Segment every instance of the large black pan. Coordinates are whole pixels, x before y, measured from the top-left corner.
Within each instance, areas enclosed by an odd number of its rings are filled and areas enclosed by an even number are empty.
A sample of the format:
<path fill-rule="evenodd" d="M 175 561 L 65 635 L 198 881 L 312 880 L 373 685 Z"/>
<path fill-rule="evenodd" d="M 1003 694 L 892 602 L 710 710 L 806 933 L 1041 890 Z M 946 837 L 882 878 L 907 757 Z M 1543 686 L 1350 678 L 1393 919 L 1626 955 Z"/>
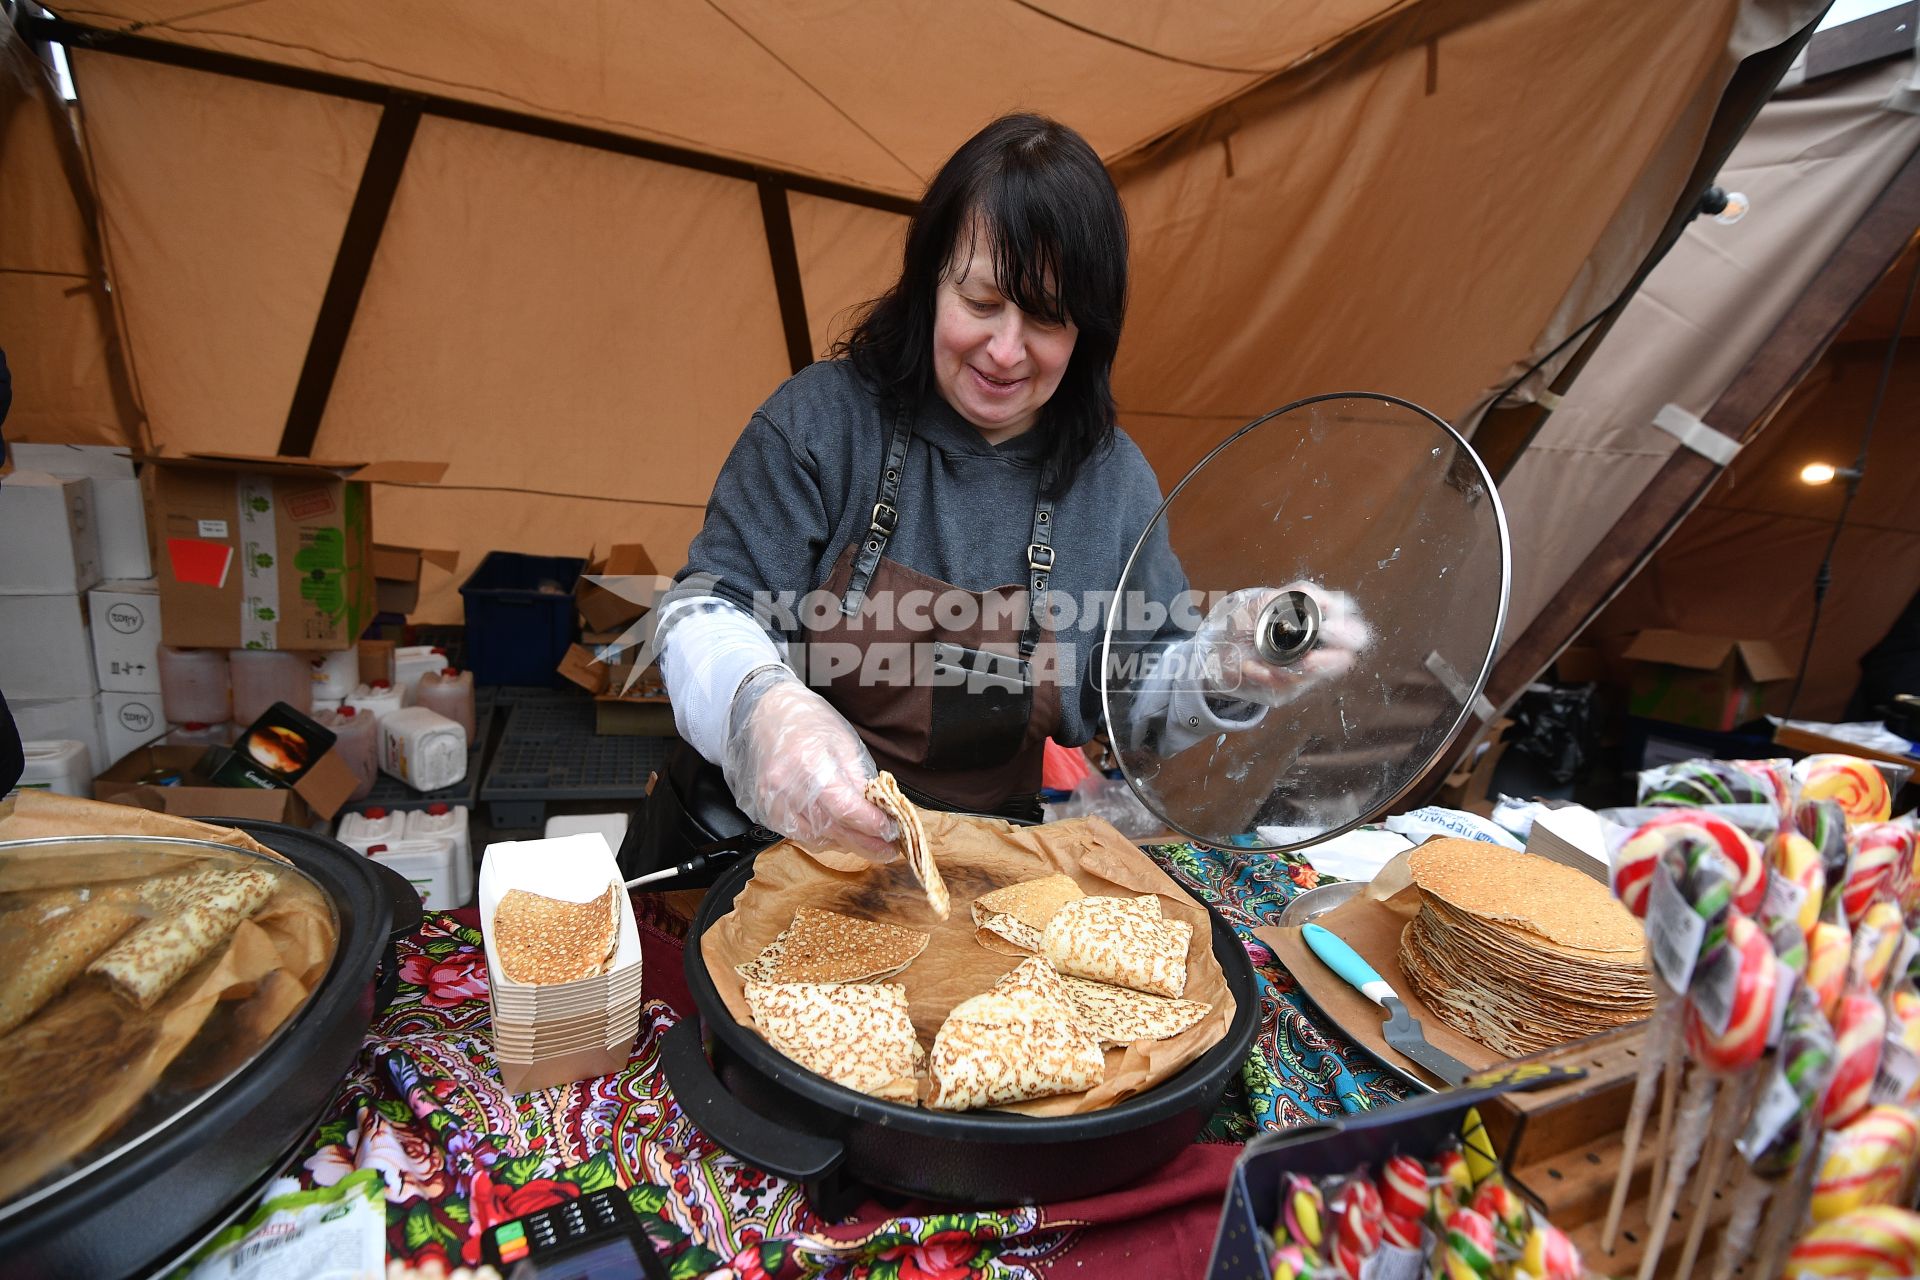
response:
<path fill-rule="evenodd" d="M 663 1064 L 677 1101 L 701 1130 L 745 1162 L 806 1185 L 816 1211 L 829 1218 L 841 1217 L 874 1190 L 958 1205 L 992 1206 L 1076 1199 L 1121 1186 L 1175 1157 L 1202 1129 L 1250 1049 L 1256 1030 L 1258 999 L 1252 964 L 1230 927 L 1210 909 L 1211 944 L 1237 1006 L 1225 1037 L 1173 1079 L 1106 1110 L 1072 1117 L 1034 1117 L 1002 1112 L 946 1113 L 881 1101 L 829 1082 L 791 1061 L 731 1017 L 702 958 L 701 937 L 727 912 L 753 873 L 751 858 L 725 872 L 705 897 L 695 917 L 685 953 L 685 971 L 702 1022 L 713 1035 L 713 1060 L 710 1065 L 694 1018 L 682 1019 L 663 1042 Z"/>
<path fill-rule="evenodd" d="M 354 1060 L 369 1022 L 390 1000 L 398 981 L 395 942 L 418 929 L 421 916 L 418 894 L 399 874 L 326 838 L 276 823 L 219 819 L 284 855 L 331 898 L 341 928 L 330 970 L 306 1006 L 260 1055 L 216 1092 L 165 1126 L 117 1139 L 129 1143 L 102 1166 L 44 1196 L 30 1196 L 0 1210 L 0 1276 L 55 1280 L 102 1280 L 145 1273 L 202 1238 L 209 1226 L 247 1203 L 263 1176 L 282 1166 L 313 1127 Z"/>

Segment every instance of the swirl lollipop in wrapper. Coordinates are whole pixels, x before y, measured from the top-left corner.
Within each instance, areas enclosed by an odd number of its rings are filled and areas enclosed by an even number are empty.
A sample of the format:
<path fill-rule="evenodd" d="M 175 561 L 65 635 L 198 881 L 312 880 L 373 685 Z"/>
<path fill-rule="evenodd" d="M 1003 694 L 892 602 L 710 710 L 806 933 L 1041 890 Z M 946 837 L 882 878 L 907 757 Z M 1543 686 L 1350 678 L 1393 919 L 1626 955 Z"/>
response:
<path fill-rule="evenodd" d="M 1311 1180 L 1299 1175 L 1288 1174 L 1283 1182 L 1280 1227 L 1284 1234 L 1281 1244 L 1291 1243 L 1301 1250 L 1310 1265 L 1317 1265 L 1326 1254 L 1326 1206 L 1319 1188 Z"/>
<path fill-rule="evenodd" d="M 1802 895 L 1796 918 L 1804 934 L 1810 935 L 1819 918 L 1826 891 L 1825 871 L 1818 849 L 1806 837 L 1795 830 L 1784 830 L 1777 835 L 1772 848 L 1772 862 L 1775 873 Z"/>
<path fill-rule="evenodd" d="M 1436 1274 L 1447 1280 L 1492 1280 L 1497 1255 L 1496 1230 L 1489 1219 L 1470 1208 L 1460 1208 L 1453 1211 L 1446 1220 Z"/>
<path fill-rule="evenodd" d="M 1419 1220 L 1426 1212 L 1428 1205 L 1428 1181 L 1425 1167 L 1419 1160 L 1401 1153 L 1390 1158 L 1383 1166 L 1379 1186 L 1383 1209 L 1388 1215 Z"/>
<path fill-rule="evenodd" d="M 1879 1066 L 1886 1029 L 1886 1014 L 1878 999 L 1859 990 L 1854 990 L 1842 997 L 1834 1022 L 1836 1041 L 1836 1067 L 1823 1106 L 1822 1120 L 1829 1129 L 1840 1129 L 1867 1108 Z"/>
<path fill-rule="evenodd" d="M 1904 1106 L 1882 1105 L 1871 1107 L 1829 1138 L 1811 1196 L 1811 1219 L 1816 1223 L 1828 1221 L 1865 1206 L 1894 1203 L 1910 1175 L 1916 1154 L 1920 1154 L 1920 1125 Z"/>
<path fill-rule="evenodd" d="M 1848 826 L 1845 813 L 1834 800 L 1802 799 L 1796 803 L 1793 815 L 1793 827 L 1816 849 L 1821 860 L 1826 880 L 1827 904 L 1837 910 L 1839 898 L 1846 879 L 1850 850 L 1847 838 Z"/>
<path fill-rule="evenodd" d="M 1579 1251 L 1570 1239 L 1561 1231 L 1549 1224 L 1542 1223 L 1532 1227 L 1528 1232 L 1521 1247 L 1520 1267 L 1537 1280 L 1583 1280 L 1585 1269 Z"/>
<path fill-rule="evenodd" d="M 1644 771 L 1639 775 L 1637 803 L 1645 807 L 1697 808 L 1708 805 L 1763 803 L 1777 805 L 1777 794 L 1772 781 L 1739 762 L 1710 759 L 1697 759 Z"/>
<path fill-rule="evenodd" d="M 1334 1216 L 1334 1259 L 1342 1275 L 1349 1280 L 1361 1280 L 1361 1266 L 1380 1248 L 1383 1238 L 1384 1210 L 1379 1192 L 1363 1170 L 1355 1173 L 1338 1192 L 1333 1202 Z"/>
<path fill-rule="evenodd" d="M 1494 1223 L 1499 1236 L 1509 1244 L 1517 1248 L 1522 1244 L 1531 1225 L 1531 1215 L 1526 1205 L 1497 1173 L 1490 1176 L 1477 1190 L 1470 1207 Z"/>
<path fill-rule="evenodd" d="M 1906 937 L 1904 918 L 1895 902 L 1882 899 L 1868 907 L 1854 936 L 1849 965 L 1849 985 L 1859 985 L 1872 992 L 1882 990 L 1897 954 Z"/>
<path fill-rule="evenodd" d="M 1805 757 L 1792 767 L 1802 800 L 1832 800 L 1840 806 L 1850 824 L 1884 823 L 1891 815 L 1891 795 L 1885 776 L 1871 761 L 1839 754 L 1821 754 Z"/>
<path fill-rule="evenodd" d="M 1843 922 L 1824 920 L 1817 922 L 1809 938 L 1807 967 L 1804 976 L 1806 985 L 1813 990 L 1822 1008 L 1830 1019 L 1837 1015 L 1840 999 L 1846 987 L 1852 947 L 1851 934 Z"/>
<path fill-rule="evenodd" d="M 1841 903 L 1848 924 L 1857 929 L 1871 906 L 1877 902 L 1897 900 L 1894 882 L 1895 867 L 1900 866 L 1904 872 L 1909 853 L 1896 843 L 1881 841 L 1860 841 L 1857 831 L 1849 837 L 1849 859 L 1841 895 Z"/>
<path fill-rule="evenodd" d="M 1920 1273 L 1920 1214 L 1886 1205 L 1861 1209 L 1815 1227 L 1800 1240 L 1788 1257 L 1785 1274 L 1795 1277 L 1844 1277 L 1848 1280 L 1875 1280 L 1912 1277 Z"/>

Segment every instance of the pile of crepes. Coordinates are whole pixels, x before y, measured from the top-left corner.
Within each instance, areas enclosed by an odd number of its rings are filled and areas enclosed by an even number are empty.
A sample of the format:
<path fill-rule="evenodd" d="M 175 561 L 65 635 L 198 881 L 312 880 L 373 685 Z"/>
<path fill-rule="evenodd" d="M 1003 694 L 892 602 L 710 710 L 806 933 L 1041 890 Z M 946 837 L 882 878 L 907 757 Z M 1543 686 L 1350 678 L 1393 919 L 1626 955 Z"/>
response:
<path fill-rule="evenodd" d="M 1419 911 L 1401 934 L 1400 963 L 1426 1006 L 1448 1025 L 1500 1053 L 1515 1057 L 1647 1019 L 1656 1003 L 1645 969 L 1643 928 L 1602 883 L 1555 862 L 1476 841 L 1443 838 L 1425 843 L 1409 855 L 1412 877 L 1420 898 Z"/>
<path fill-rule="evenodd" d="M 1056 874 L 994 890 L 971 903 L 977 942 L 995 952 L 1027 957 L 986 991 L 960 1002 L 947 1014 L 928 1051 L 915 1035 L 904 986 L 886 980 L 904 972 L 927 947 L 929 934 L 809 907 L 752 961 L 739 967 L 755 1027 L 772 1046 L 814 1072 L 873 1097 L 909 1103 L 920 1099 L 922 1076 L 928 1078 L 927 1106 L 955 1112 L 1086 1091 L 1103 1081 L 1106 1047 L 1174 1037 L 1204 1019 L 1213 1006 L 1183 998 L 1192 926 L 1162 917 L 1157 897 L 1088 897 L 1070 877 Z"/>

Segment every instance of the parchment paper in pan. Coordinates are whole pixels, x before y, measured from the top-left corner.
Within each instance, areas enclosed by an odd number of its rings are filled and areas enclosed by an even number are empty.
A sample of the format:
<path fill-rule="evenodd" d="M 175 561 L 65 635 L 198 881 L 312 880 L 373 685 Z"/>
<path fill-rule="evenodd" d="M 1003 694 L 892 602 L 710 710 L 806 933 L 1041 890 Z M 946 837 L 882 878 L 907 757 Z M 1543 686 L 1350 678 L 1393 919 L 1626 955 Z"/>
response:
<path fill-rule="evenodd" d="M 929 933 L 929 946 L 904 972 L 889 980 L 906 986 L 913 1020 L 923 1045 L 929 1046 L 948 1012 L 961 1001 L 985 991 L 1023 958 L 990 953 L 975 940 L 971 901 L 1000 887 L 1059 872 L 1071 876 L 1089 896 L 1157 895 L 1165 918 L 1187 921 L 1193 928 L 1184 998 L 1213 1005 L 1207 1017 L 1178 1037 L 1107 1050 L 1105 1080 L 1093 1090 L 1002 1107 L 1034 1116 L 1078 1114 L 1105 1108 L 1172 1077 L 1224 1037 L 1235 1011 L 1233 997 L 1213 953 L 1209 916 L 1134 844 L 1103 819 L 1089 818 L 1022 829 L 998 821 L 921 811 L 930 843 L 952 896 L 952 912 L 945 923 L 935 919 L 903 859 L 864 871 L 831 870 L 787 840 L 758 856 L 754 875 L 733 906 L 702 938 L 702 954 L 726 1007 L 742 1026 L 753 1026 L 736 966 L 755 957 L 806 905 Z"/>

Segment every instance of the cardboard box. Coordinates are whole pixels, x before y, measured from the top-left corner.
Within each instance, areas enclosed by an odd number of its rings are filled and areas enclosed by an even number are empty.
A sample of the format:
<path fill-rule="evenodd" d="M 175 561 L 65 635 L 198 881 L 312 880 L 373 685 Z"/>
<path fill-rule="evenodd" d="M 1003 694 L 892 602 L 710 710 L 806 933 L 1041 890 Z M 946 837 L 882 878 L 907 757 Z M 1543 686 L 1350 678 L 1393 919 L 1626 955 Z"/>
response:
<path fill-rule="evenodd" d="M 432 565 L 452 575 L 457 569 L 459 558 L 457 551 L 409 548 L 375 543 L 373 549 L 373 568 L 375 580 L 375 608 L 378 613 L 409 614 L 417 607 L 423 563 Z"/>
<path fill-rule="evenodd" d="M 1553 678 L 1555 683 L 1565 685 L 1596 683 L 1605 680 L 1605 660 L 1603 652 L 1595 645 L 1577 644 L 1570 646 L 1554 659 Z"/>
<path fill-rule="evenodd" d="M 159 597 L 156 583 L 150 579 L 139 581 L 103 581 L 87 594 L 96 680 L 101 691 L 158 694 L 160 687 L 157 653 L 160 641 Z"/>
<path fill-rule="evenodd" d="M 672 583 L 660 576 L 644 547 L 638 544 L 615 544 L 604 558 L 592 558 L 575 584 L 576 605 L 586 632 L 621 631 L 644 615 Z M 621 579 L 617 582 L 594 582 L 589 579 L 596 578 Z"/>
<path fill-rule="evenodd" d="M 142 785 L 139 780 L 157 769 L 170 769 L 186 775 L 191 773 L 206 751 L 201 747 L 155 746 L 130 753 L 95 777 L 94 790 L 95 799 L 123 803 L 185 817 L 206 818 L 250 818 L 308 827 L 314 818 L 305 800 L 296 791 L 281 789 L 231 788 L 200 785 Z"/>
<path fill-rule="evenodd" d="M 1795 673 L 1792 664 L 1769 641 L 1713 636 L 1655 628 L 1637 633 L 1622 656 L 1630 665 L 1629 712 L 1635 716 L 1723 732 L 1763 714 L 1768 684 L 1788 679 Z"/>
<path fill-rule="evenodd" d="M 0 594 L 72 594 L 86 591 L 101 579 L 99 546 L 92 514 L 92 500 L 85 480 L 61 478 L 34 471 L 16 470 L 6 477 L 0 514 Z"/>
<path fill-rule="evenodd" d="M 143 503 L 130 450 L 120 447 L 22 443 L 10 447 L 14 464 L 23 469 L 41 471 L 55 476 L 83 478 L 87 483 L 98 544 L 101 576 L 108 579 L 144 579 L 152 576 Z"/>
<path fill-rule="evenodd" d="M 90 760 L 89 773 L 97 772 L 106 762 L 95 697 L 89 696 L 59 699 L 8 698 L 8 706 L 22 741 L 78 740 L 87 745 Z"/>
<path fill-rule="evenodd" d="M 91 696 L 97 691 L 85 598 L 77 594 L 7 596 L 0 605 L 0 689 L 9 698 L 53 699 Z M 9 482 L 6 495 L 10 501 L 13 489 Z"/>
<path fill-rule="evenodd" d="M 218 772 L 215 780 L 266 789 L 289 789 L 299 794 L 316 814 L 331 819 L 359 786 L 358 774 L 333 747 L 334 733 L 286 703 L 275 703 L 237 738 L 226 767 Z"/>
<path fill-rule="evenodd" d="M 103 692 L 99 695 L 98 706 L 105 762 L 109 765 L 162 737 L 170 727 L 165 720 L 158 693 Z"/>
<path fill-rule="evenodd" d="M 148 459 L 142 476 L 161 604 L 163 639 L 171 646 L 327 650 L 351 648 L 373 615 L 374 587 L 369 483 L 433 483 L 445 471 L 443 464 L 324 462 L 298 458 L 190 455 Z"/>

